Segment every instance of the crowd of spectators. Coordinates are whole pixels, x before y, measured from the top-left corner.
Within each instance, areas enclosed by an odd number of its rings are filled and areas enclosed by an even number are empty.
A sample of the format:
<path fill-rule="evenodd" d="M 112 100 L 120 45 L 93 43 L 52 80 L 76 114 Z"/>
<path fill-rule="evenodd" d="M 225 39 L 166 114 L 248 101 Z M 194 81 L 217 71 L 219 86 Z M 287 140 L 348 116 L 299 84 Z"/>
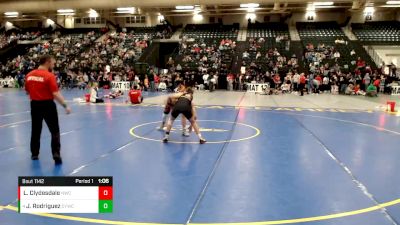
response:
<path fill-rule="evenodd" d="M 23 33 L 8 32 L 11 34 L 7 35 L 6 33 L 0 34 L 0 49 L 1 49 L 10 45 L 9 44 L 15 41 L 22 40 L 33 40 L 41 36 L 41 32 L 37 31 L 38 32 L 21 32 Z"/>
<path fill-rule="evenodd" d="M 308 64 L 306 73 L 298 73 L 299 69 L 298 60 L 295 55 L 288 57 L 284 55 L 276 48 L 271 48 L 265 51 L 261 50 L 265 39 L 261 38 L 257 39 L 250 38 L 249 41 L 249 47 L 242 55 L 242 71 L 239 75 L 229 74 L 227 78 L 228 82 L 228 90 L 244 90 L 246 87 L 246 83 L 264 83 L 269 84 L 265 94 L 297 93 L 300 94 L 303 89 L 310 94 L 329 93 L 336 94 L 376 96 L 380 92 L 391 94 L 391 87 L 399 84 L 399 75 L 391 69 L 392 73 L 389 75 L 385 75 L 382 69 L 373 70 L 364 60 L 357 56 L 356 52 L 353 49 L 350 53 L 352 58 L 351 62 L 344 63 L 338 60 L 340 57 L 340 52 L 333 46 L 319 44 L 316 48 L 311 44 L 307 45 L 305 50 L 304 61 Z M 340 41 L 335 44 L 347 44 Z M 350 68 L 347 64 L 351 64 Z"/>
<path fill-rule="evenodd" d="M 55 56 L 56 60 L 55 70 L 54 71 L 57 75 L 60 83 L 63 87 L 70 88 L 76 87 L 83 88 L 91 81 L 98 81 L 102 87 L 108 87 L 111 80 L 126 81 L 135 79 L 133 66 L 142 53 L 145 48 L 147 48 L 153 38 L 166 38 L 171 36 L 171 28 L 166 27 L 160 30 L 147 28 L 138 31 L 132 30 L 128 32 L 124 28 L 122 32 L 105 34 L 101 39 L 98 39 L 102 33 L 108 32 L 102 29 L 101 32 L 94 32 L 71 34 L 62 34 L 57 32 L 52 35 L 49 41 L 45 41 L 30 48 L 26 54 L 20 55 L 12 59 L 0 64 L 0 78 L 19 77 L 23 77 L 31 70 L 37 66 L 37 60 L 42 55 L 47 54 Z M 145 76 L 141 81 L 143 84 Z"/>
<path fill-rule="evenodd" d="M 148 45 L 149 40 L 146 36 L 142 39 L 136 38 L 133 37 L 133 33 L 127 33 L 121 32 L 117 33 L 107 34 L 102 41 L 96 42 L 92 47 L 78 55 L 69 65 L 67 71 L 61 75 L 62 77 L 62 83 L 64 80 L 68 87 L 78 86 L 83 87 L 85 83 L 87 83 L 88 79 L 84 79 L 86 76 L 99 81 L 102 88 L 109 80 L 125 81 L 133 78 L 133 64 L 140 56 L 142 52 Z"/>
<path fill-rule="evenodd" d="M 167 34 L 163 31 L 152 34 L 129 32 L 123 32 L 106 34 L 100 41 L 94 41 L 101 35 L 95 32 L 73 35 L 63 35 L 56 33 L 52 40 L 30 48 L 27 54 L 20 56 L 0 65 L 0 76 L 14 83 L 22 84 L 24 75 L 36 66 L 36 59 L 44 54 L 50 54 L 56 56 L 56 64 L 55 69 L 60 85 L 67 88 L 85 88 L 92 82 L 98 82 L 100 87 L 110 88 L 110 81 L 130 81 L 135 85 L 139 85 L 146 90 L 173 90 L 176 84 L 180 82 L 203 89 L 213 90 L 217 88 L 221 79 L 226 79 L 228 90 L 246 90 L 246 83 L 269 83 L 268 94 L 295 93 L 302 93 L 303 88 L 310 94 L 325 93 L 355 95 L 368 95 L 375 96 L 380 92 L 391 93 L 391 86 L 395 85 L 399 78 L 393 72 L 391 76 L 384 75 L 383 70 L 372 69 L 362 58 L 358 57 L 355 49 L 350 52 L 351 61 L 344 63 L 340 60 L 341 52 L 334 46 L 346 44 L 340 40 L 334 45 L 320 43 L 315 46 L 311 43 L 306 45 L 303 61 L 306 65 L 306 73 L 299 73 L 299 59 L 294 55 L 287 54 L 285 45 L 287 37 L 282 36 L 269 40 L 262 38 L 251 38 L 247 41 L 248 46 L 241 56 L 241 73 L 235 75 L 230 73 L 232 58 L 236 50 L 236 42 L 228 38 L 218 40 L 212 39 L 199 39 L 191 41 L 184 37 L 180 43 L 178 53 L 169 59 L 166 64 L 167 70 L 159 70 L 151 67 L 145 74 L 136 74 L 133 65 L 153 39 Z"/>
<path fill-rule="evenodd" d="M 295 55 L 288 57 L 280 52 L 277 47 L 266 46 L 264 38 L 257 38 L 259 39 L 250 38 L 248 41 L 248 49 L 243 52 L 242 57 L 242 67 L 240 75 L 229 74 L 227 78 L 228 84 L 228 90 L 244 90 L 246 87 L 245 83 L 268 83 L 271 90 L 277 91 L 282 89 L 284 85 L 283 81 L 287 75 L 292 75 L 298 71 L 298 60 Z"/>
<path fill-rule="evenodd" d="M 4 34 L 0 34 L 0 49 L 1 49 L 8 46 L 13 40 L 13 39 L 8 36 L 7 36 Z"/>
<path fill-rule="evenodd" d="M 56 59 L 55 71 L 64 71 L 69 68 L 73 68 L 77 62 L 76 56 L 87 47 L 94 43 L 95 40 L 99 37 L 99 33 L 91 32 L 84 34 L 63 35 L 58 32 L 54 34 L 53 40 L 38 44 L 28 50 L 26 54 L 18 56 L 12 59 L 0 64 L 0 77 L 11 76 L 15 77 L 20 74 L 26 75 L 31 70 L 37 67 L 37 61 L 40 56 L 47 54 L 54 55 Z"/>
<path fill-rule="evenodd" d="M 167 63 L 171 72 L 177 72 L 181 75 L 185 82 L 189 82 L 192 85 L 196 85 L 201 89 L 205 88 L 206 89 L 218 87 L 218 77 L 221 75 L 225 77 L 230 69 L 230 63 L 232 62 L 232 58 L 236 48 L 236 42 L 228 38 L 224 38 L 219 41 L 211 39 L 202 39 L 189 42 L 184 37 L 180 44 L 179 54 L 177 58 L 178 63 L 176 65 L 170 61 Z"/>
<path fill-rule="evenodd" d="M 335 94 L 358 95 L 365 95 L 376 96 L 378 92 L 391 93 L 391 86 L 399 79 L 395 75 L 391 76 L 384 75 L 381 70 L 377 69 L 373 70 L 371 66 L 366 63 L 361 57 L 357 57 L 357 54 L 354 49 L 350 51 L 350 56 L 346 58 L 351 60 L 348 62 L 340 62 L 341 55 L 335 46 L 327 45 L 320 43 L 316 48 L 311 44 L 306 45 L 305 59 L 308 64 L 309 62 L 308 68 L 309 92 L 315 93 L 328 92 Z M 334 42 L 336 45 L 347 44 L 340 39 Z"/>

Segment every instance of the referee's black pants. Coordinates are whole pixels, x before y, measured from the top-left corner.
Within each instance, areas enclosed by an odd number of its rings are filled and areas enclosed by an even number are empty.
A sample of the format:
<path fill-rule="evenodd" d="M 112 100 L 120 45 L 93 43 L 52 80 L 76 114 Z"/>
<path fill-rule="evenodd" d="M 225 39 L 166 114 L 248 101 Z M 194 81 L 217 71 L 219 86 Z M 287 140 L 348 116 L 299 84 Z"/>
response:
<path fill-rule="evenodd" d="M 42 128 L 43 120 L 45 121 L 50 131 L 51 135 L 51 145 L 53 157 L 60 157 L 60 132 L 59 128 L 58 115 L 56 105 L 53 100 L 47 100 L 45 101 L 31 101 L 31 117 L 32 125 L 31 136 L 31 140 L 30 144 L 32 156 L 38 156 L 40 148 L 40 141 Z"/>

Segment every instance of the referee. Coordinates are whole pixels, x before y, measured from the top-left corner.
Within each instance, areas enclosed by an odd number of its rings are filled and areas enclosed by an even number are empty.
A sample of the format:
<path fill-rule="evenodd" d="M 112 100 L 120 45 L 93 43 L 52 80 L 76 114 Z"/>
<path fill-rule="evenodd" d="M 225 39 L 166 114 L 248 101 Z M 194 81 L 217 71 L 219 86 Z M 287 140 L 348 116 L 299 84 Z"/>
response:
<path fill-rule="evenodd" d="M 32 124 L 30 148 L 31 148 L 31 160 L 39 160 L 40 140 L 43 120 L 45 121 L 51 133 L 51 145 L 53 157 L 56 165 L 62 164 L 62 161 L 60 153 L 60 132 L 56 104 L 54 103 L 54 99 L 64 107 L 67 114 L 71 113 L 71 109 L 67 106 L 63 97 L 59 91 L 56 80 L 56 76 L 51 72 L 54 67 L 55 61 L 53 57 L 48 55 L 44 55 L 39 60 L 39 65 L 38 69 L 31 71 L 26 77 L 25 88 L 31 99 L 31 118 Z"/>

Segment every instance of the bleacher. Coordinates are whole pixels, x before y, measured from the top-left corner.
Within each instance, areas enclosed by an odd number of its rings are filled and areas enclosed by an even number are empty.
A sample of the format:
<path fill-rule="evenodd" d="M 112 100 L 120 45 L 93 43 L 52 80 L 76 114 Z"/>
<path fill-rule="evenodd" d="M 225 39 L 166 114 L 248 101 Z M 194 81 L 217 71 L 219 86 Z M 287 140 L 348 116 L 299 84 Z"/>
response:
<path fill-rule="evenodd" d="M 40 33 L 41 33 L 40 38 L 42 40 L 46 40 L 52 42 L 54 38 L 64 36 L 78 37 L 93 31 L 94 32 L 96 33 L 96 37 L 98 37 L 107 32 L 109 30 L 106 28 L 78 28 L 70 29 L 62 28 L 58 28 L 54 30 L 52 29 L 42 29 Z"/>
<path fill-rule="evenodd" d="M 316 22 L 310 23 L 302 22 L 298 22 L 296 25 L 299 35 L 302 40 L 306 39 L 327 40 L 333 40 L 339 37 L 345 37 L 344 33 L 336 22 Z"/>
<path fill-rule="evenodd" d="M 202 75 L 199 71 L 199 66 L 204 66 L 208 69 L 207 73 L 214 73 L 218 72 L 221 85 L 226 81 L 226 76 L 231 70 L 234 52 L 234 50 L 230 49 L 219 49 L 220 41 L 213 39 L 203 39 L 192 42 L 187 42 L 187 47 L 185 50 L 181 49 L 179 55 L 174 57 L 175 61 L 175 65 L 180 64 L 182 67 L 182 72 L 197 75 L 195 78 L 196 81 L 202 81 Z M 197 46 L 203 50 L 198 54 L 193 52 L 192 49 Z M 189 62 L 185 62 L 184 58 L 189 56 L 193 59 Z M 207 62 L 205 63 L 199 60 L 205 56 L 207 57 Z M 216 55 L 210 53 L 215 51 Z M 210 49 L 214 49 L 211 52 Z"/>
<path fill-rule="evenodd" d="M 28 49 L 26 53 L 12 59 L 5 63 L 0 73 L 4 75 L 16 75 L 18 71 L 22 71 L 25 73 L 36 67 L 36 60 L 42 55 L 47 54 L 54 55 L 57 61 L 56 66 L 56 70 L 63 70 L 71 67 L 71 62 L 74 61 L 76 56 L 85 51 L 88 47 L 92 45 L 97 38 L 101 36 L 100 30 L 92 29 L 92 32 L 88 33 L 86 29 L 73 29 L 69 30 L 63 30 L 62 34 L 61 32 L 57 31 L 50 35 L 52 39 L 44 44 L 38 44 Z"/>
<path fill-rule="evenodd" d="M 387 45 L 398 45 L 400 41 L 400 22 L 396 21 L 382 21 L 378 22 L 354 23 L 351 26 L 353 32 L 360 41 L 367 44 L 374 45 L 378 45 L 382 44 Z"/>
<path fill-rule="evenodd" d="M 41 36 L 43 32 L 43 29 L 33 28 L 28 28 L 24 29 L 13 29 L 5 31 L 4 29 L 0 30 L 0 49 L 7 47 L 13 42 L 16 42 L 20 40 L 23 41 L 31 41 Z"/>
<path fill-rule="evenodd" d="M 359 57 L 366 61 L 366 63 L 373 68 L 377 68 L 375 64 L 367 53 L 362 47 L 359 42 L 355 41 L 351 41 L 346 37 L 345 33 L 341 30 L 339 25 L 335 22 L 318 22 L 308 23 L 300 22 L 296 24 L 303 45 L 305 49 L 307 45 L 312 44 L 317 52 L 318 44 L 323 44 L 326 46 L 331 46 L 335 50 L 336 50 L 340 53 L 340 57 L 336 62 L 334 58 L 328 59 L 324 59 L 322 63 L 325 64 L 327 63 L 331 66 L 337 63 L 339 65 L 342 67 L 343 71 L 354 71 L 356 66 L 354 63 Z M 357 54 L 353 55 L 350 54 L 353 49 Z M 344 41 L 344 43 L 336 43 L 337 40 Z"/>
<path fill-rule="evenodd" d="M 147 48 L 147 42 L 143 40 L 143 36 L 135 36 L 133 32 L 127 33 L 120 33 L 115 33 L 107 34 L 102 42 L 98 42 L 77 57 L 76 56 L 77 61 L 81 64 L 80 68 L 87 69 L 87 72 L 94 71 L 98 72 L 102 70 L 102 66 L 106 65 L 110 66 L 111 70 L 115 71 L 119 71 L 123 70 L 132 65 L 136 62 L 143 52 L 143 49 Z M 90 65 L 90 68 L 85 68 L 86 65 Z"/>
<path fill-rule="evenodd" d="M 173 28 L 166 25 L 156 25 L 158 26 L 150 27 L 139 27 L 127 28 L 127 33 L 132 33 L 134 38 L 143 39 L 146 34 L 149 38 L 154 39 L 170 39 L 173 33 Z"/>
<path fill-rule="evenodd" d="M 251 63 L 255 63 L 263 73 L 268 70 L 269 64 L 265 57 L 270 49 L 277 49 L 279 53 L 285 56 L 290 58 L 291 55 L 287 48 L 287 41 L 291 41 L 290 40 L 289 32 L 287 24 L 283 23 L 257 23 L 253 24 L 250 24 L 247 33 L 246 51 L 249 53 L 249 57 L 242 60 L 242 65 L 249 67 Z M 255 41 L 258 48 L 256 49 L 251 47 L 250 41 Z M 258 52 L 261 52 L 261 57 L 257 59 L 256 58 Z M 239 57 L 242 57 L 242 51 Z"/>
<path fill-rule="evenodd" d="M 290 37 L 288 28 L 287 24 L 283 23 L 257 23 L 255 24 L 251 24 L 250 28 L 248 28 L 247 35 L 247 40 L 253 39 L 257 40 L 261 38 L 265 40 L 260 47 L 260 51 L 264 52 L 264 53 L 268 50 L 272 48 L 276 48 L 282 53 L 288 56 L 289 52 L 286 49 L 286 40 L 290 41 Z"/>
<path fill-rule="evenodd" d="M 275 38 L 278 36 L 289 36 L 289 34 L 288 25 L 284 23 L 256 23 L 254 24 L 250 24 L 247 30 L 247 38 Z"/>
<path fill-rule="evenodd" d="M 205 44 L 206 48 L 211 47 L 215 49 L 218 53 L 217 59 L 221 61 L 218 64 L 218 68 L 212 68 L 209 72 L 218 72 L 221 80 L 226 79 L 226 75 L 230 72 L 232 66 L 233 58 L 235 50 L 230 49 L 220 48 L 220 42 L 224 39 L 228 39 L 232 41 L 236 41 L 238 35 L 239 25 L 237 24 L 232 25 L 212 24 L 187 24 L 179 38 L 185 37 L 187 39 L 194 39 L 194 42 L 189 42 L 186 52 L 182 52 L 175 57 L 175 62 L 181 64 L 184 72 L 198 72 L 198 67 L 202 64 L 199 59 L 205 55 L 208 59 L 208 64 L 213 64 L 211 60 L 211 55 L 206 53 L 199 54 L 199 58 L 195 58 L 192 62 L 183 62 L 182 60 L 185 55 L 191 55 L 190 50 L 196 42 L 198 45 Z"/>
<path fill-rule="evenodd" d="M 181 39 L 184 35 L 188 38 L 199 39 L 214 39 L 219 40 L 228 38 L 229 39 L 236 40 L 238 35 L 239 25 L 237 24 L 233 25 L 211 24 L 188 24 L 184 29 L 181 35 Z"/>

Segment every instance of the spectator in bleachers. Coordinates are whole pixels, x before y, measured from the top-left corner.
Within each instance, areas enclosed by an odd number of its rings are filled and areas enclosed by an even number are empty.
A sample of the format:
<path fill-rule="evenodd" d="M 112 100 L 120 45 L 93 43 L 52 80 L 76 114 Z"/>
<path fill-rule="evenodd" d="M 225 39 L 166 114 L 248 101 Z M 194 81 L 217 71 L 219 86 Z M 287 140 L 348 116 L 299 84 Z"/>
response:
<path fill-rule="evenodd" d="M 377 93 L 378 93 L 376 86 L 371 83 L 368 87 L 366 92 L 366 96 L 371 97 L 377 97 Z"/>
<path fill-rule="evenodd" d="M 246 50 L 245 52 L 243 52 L 242 58 L 245 59 L 249 58 L 249 54 Z"/>

